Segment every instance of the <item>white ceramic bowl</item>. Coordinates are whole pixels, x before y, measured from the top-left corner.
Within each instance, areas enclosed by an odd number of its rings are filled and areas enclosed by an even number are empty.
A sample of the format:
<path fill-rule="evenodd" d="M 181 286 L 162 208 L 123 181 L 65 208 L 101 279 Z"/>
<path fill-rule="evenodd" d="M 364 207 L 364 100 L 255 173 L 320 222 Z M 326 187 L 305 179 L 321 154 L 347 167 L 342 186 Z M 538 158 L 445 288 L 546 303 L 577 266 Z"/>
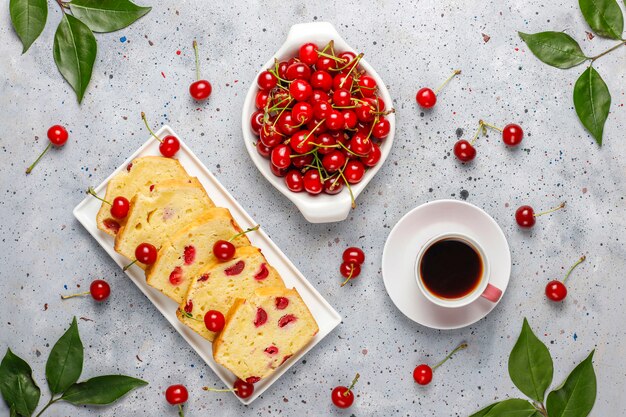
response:
<path fill-rule="evenodd" d="M 252 114 L 257 110 L 255 106 L 255 98 L 257 90 L 257 75 L 252 81 L 244 103 L 242 118 L 242 127 L 245 144 L 251 158 L 264 177 L 278 190 L 295 204 L 306 219 L 313 223 L 321 223 L 341 221 L 347 218 L 351 208 L 351 199 L 346 186 L 339 194 L 334 195 L 320 194 L 316 196 L 312 196 L 305 192 L 297 193 L 291 192 L 287 187 L 283 178 L 275 176 L 270 169 L 270 162 L 259 154 L 255 146 L 258 139 L 251 128 L 250 121 Z M 284 60 L 297 55 L 301 45 L 308 42 L 314 42 L 321 47 L 333 39 L 336 51 L 350 51 L 358 53 L 345 42 L 333 26 L 326 22 L 316 22 L 312 23 L 298 24 L 291 27 L 285 42 L 260 70 L 259 73 L 273 66 L 275 58 L 279 60 Z M 387 117 L 390 123 L 390 134 L 381 144 L 381 159 L 376 166 L 367 170 L 361 182 L 352 187 L 355 200 L 379 170 L 389 154 L 393 143 L 395 132 L 395 114 L 391 113 Z M 385 103 L 386 109 L 393 108 L 392 100 L 384 82 L 373 68 L 364 59 L 360 59 L 360 65 L 368 74 L 374 78 L 378 86 L 379 94 Z"/>

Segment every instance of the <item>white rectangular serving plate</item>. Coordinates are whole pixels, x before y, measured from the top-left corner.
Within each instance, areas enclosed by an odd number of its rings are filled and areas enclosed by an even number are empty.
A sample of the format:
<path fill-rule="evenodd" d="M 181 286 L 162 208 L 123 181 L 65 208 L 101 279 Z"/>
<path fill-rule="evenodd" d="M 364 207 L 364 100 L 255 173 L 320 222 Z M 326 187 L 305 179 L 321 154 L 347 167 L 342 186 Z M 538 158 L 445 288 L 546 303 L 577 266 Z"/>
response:
<path fill-rule="evenodd" d="M 310 343 L 276 370 L 271 376 L 256 383 L 253 395 L 245 400 L 237 397 L 244 404 L 248 405 L 267 390 L 275 381 L 327 335 L 341 322 L 341 317 L 310 283 L 261 228 L 256 232 L 247 235 L 253 245 L 260 248 L 270 264 L 278 270 L 287 287 L 295 287 L 300 294 L 318 323 L 319 332 Z M 187 342 L 227 386 L 232 388 L 236 378 L 230 371 L 215 362 L 212 355 L 212 344 L 181 323 L 176 316 L 177 304 L 159 291 L 146 284 L 144 271 L 135 265 L 126 271 L 127 275 Z M 191 176 L 197 177 L 216 206 L 227 208 L 243 230 L 257 224 L 170 127 L 165 125 L 157 132 L 157 136 L 173 135 L 179 138 L 181 147 L 176 157 Z M 101 202 L 89 195 L 74 209 L 73 214 L 121 268 L 130 261 L 114 251 L 114 238 L 98 229 L 95 221 Z M 105 180 L 95 190 L 99 196 L 103 198 L 109 181 L 137 157 L 152 155 L 160 155 L 158 147 L 159 143 L 153 138 L 149 138 L 146 142 Z"/>

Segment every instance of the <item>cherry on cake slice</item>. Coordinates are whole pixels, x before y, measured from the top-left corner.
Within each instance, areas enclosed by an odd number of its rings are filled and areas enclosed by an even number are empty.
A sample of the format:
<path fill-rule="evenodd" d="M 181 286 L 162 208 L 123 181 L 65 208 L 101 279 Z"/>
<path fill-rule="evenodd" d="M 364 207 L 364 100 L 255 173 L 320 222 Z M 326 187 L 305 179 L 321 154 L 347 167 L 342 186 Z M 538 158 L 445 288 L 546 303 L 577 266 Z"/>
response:
<path fill-rule="evenodd" d="M 227 240 L 242 232 L 227 208 L 212 208 L 176 233 L 172 238 L 165 241 L 158 252 L 157 261 L 146 269 L 146 275 L 147 283 L 153 287 L 158 289 L 178 303 L 182 302 L 192 279 L 197 277 L 200 271 L 208 265 L 216 261 L 213 251 L 213 244 L 219 240 Z M 231 242 L 236 247 L 251 245 L 249 239 L 244 234 L 237 237 Z"/>
<path fill-rule="evenodd" d="M 303 300 L 295 289 L 266 287 L 256 290 L 254 294 L 246 299 L 237 299 L 228 314 L 224 328 L 213 343 L 213 354 L 215 361 L 230 370 L 239 378 L 250 383 L 254 383 L 272 374 L 276 369 L 310 342 L 319 330 L 316 322 Z"/>
<path fill-rule="evenodd" d="M 258 289 L 266 287 L 285 287 L 282 279 L 275 269 L 269 265 L 259 248 L 251 246 L 245 246 L 236 249 L 235 256 L 231 260 L 224 262 L 215 259 L 193 279 L 185 296 L 177 312 L 178 319 L 209 341 L 214 341 L 216 333 L 209 331 L 204 324 L 204 316 L 210 310 L 220 311 L 225 316 L 237 298 L 246 298 L 254 293 Z"/>
<path fill-rule="evenodd" d="M 148 243 L 154 245 L 158 250 L 164 242 L 173 237 L 179 230 L 207 213 L 207 211 L 215 206 L 196 177 L 185 181 L 173 180 L 165 181 L 136 194 L 131 201 L 129 214 L 125 225 L 121 227 L 116 236 L 114 250 L 132 260 L 135 260 L 135 250 L 140 243 Z M 146 268 L 143 264 L 136 262 L 139 266 Z"/>
<path fill-rule="evenodd" d="M 111 202 L 117 197 L 123 197 L 130 201 L 136 194 L 164 181 L 176 179 L 183 181 L 188 180 L 189 176 L 178 160 L 159 156 L 147 156 L 134 159 L 126 168 L 111 179 L 108 183 L 104 200 Z M 111 215 L 111 206 L 103 202 L 98 212 L 96 219 L 98 229 L 114 237 L 120 228 L 125 224 L 128 217 L 121 219 L 116 218 Z"/>

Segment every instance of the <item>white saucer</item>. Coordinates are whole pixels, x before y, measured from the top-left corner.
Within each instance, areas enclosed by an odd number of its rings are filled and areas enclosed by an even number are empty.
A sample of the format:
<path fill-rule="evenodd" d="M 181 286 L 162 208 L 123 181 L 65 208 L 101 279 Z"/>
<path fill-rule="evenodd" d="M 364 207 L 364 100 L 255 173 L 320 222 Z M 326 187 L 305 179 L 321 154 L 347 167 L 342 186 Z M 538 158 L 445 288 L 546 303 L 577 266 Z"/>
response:
<path fill-rule="evenodd" d="M 486 316 L 497 304 L 481 298 L 464 307 L 456 308 L 446 308 L 435 305 L 420 292 L 415 277 L 415 260 L 420 249 L 432 236 L 453 232 L 469 235 L 483 248 L 490 265 L 490 283 L 501 289 L 504 295 L 509 281 L 511 269 L 511 255 L 505 235 L 494 219 L 481 209 L 471 204 L 455 200 L 436 200 L 417 207 L 406 214 L 394 227 L 389 235 L 384 248 L 382 262 L 382 271 L 385 287 L 392 300 L 399 310 L 412 320 L 422 325 L 436 329 L 455 329 L 464 327 L 474 323 Z"/>

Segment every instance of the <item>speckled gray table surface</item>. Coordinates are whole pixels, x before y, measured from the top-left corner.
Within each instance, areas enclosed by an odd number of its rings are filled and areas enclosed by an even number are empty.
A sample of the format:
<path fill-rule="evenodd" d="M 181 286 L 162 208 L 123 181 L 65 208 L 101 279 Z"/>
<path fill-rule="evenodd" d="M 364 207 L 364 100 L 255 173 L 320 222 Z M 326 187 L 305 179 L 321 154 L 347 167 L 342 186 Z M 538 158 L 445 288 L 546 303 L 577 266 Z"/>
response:
<path fill-rule="evenodd" d="M 208 2 L 191 0 L 180 2 L 152 2 L 153 10 L 136 24 L 117 33 L 97 35 L 99 50 L 91 84 L 81 107 L 53 64 L 51 46 L 60 11 L 52 3 L 48 26 L 28 53 L 20 56 L 21 46 L 10 26 L 7 1 L 0 8 L 1 55 L 0 206 L 0 352 L 9 346 L 31 364 L 46 397 L 44 369 L 49 349 L 76 315 L 86 350 L 85 376 L 120 372 L 142 377 L 151 383 L 116 404 L 101 409 L 58 404 L 49 416 L 175 416 L 177 411 L 165 402 L 162 391 L 172 383 L 185 383 L 191 392 L 186 416 L 214 415 L 227 416 L 466 416 L 479 407 L 517 393 L 506 372 L 507 358 L 526 316 L 555 359 L 555 384 L 594 347 L 599 392 L 593 416 L 616 416 L 626 414 L 623 396 L 626 365 L 624 274 L 626 264 L 624 200 L 626 192 L 623 136 L 626 128 L 625 85 L 626 50 L 620 50 L 596 63 L 613 93 L 613 106 L 605 131 L 605 146 L 598 148 L 576 119 L 571 96 L 573 83 L 582 69 L 563 71 L 545 66 L 531 55 L 515 31 L 568 30 L 589 52 L 601 52 L 612 43 L 596 38 L 589 40 L 576 1 L 492 1 L 475 3 L 451 1 Z M 147 138 L 138 114 L 145 110 L 155 124 L 169 123 L 344 318 L 341 325 L 250 407 L 242 406 L 233 395 L 203 392 L 202 385 L 220 386 L 218 379 L 72 216 L 72 209 L 84 196 L 85 187 L 98 184 Z M 291 24 L 317 20 L 332 21 L 350 45 L 362 51 L 388 84 L 397 109 L 396 143 L 388 160 L 361 198 L 348 220 L 335 224 L 310 224 L 262 178 L 246 154 L 240 130 L 240 114 L 245 92 L 259 67 L 280 46 Z M 404 213 L 422 203 L 441 198 L 463 199 L 488 211 L 502 227 L 511 245 L 513 264 L 510 286 L 502 302 L 488 317 L 467 328 L 453 331 L 428 330 L 404 317 L 386 295 L 380 270 L 382 250 L 389 231 Z M 512 121 L 523 125 L 527 135 L 520 149 L 506 150 L 495 134 L 479 141 L 477 159 L 471 165 L 461 166 L 449 153 L 458 135 L 471 136 L 480 117 L 501 125 Z M 361 277 L 350 286 L 339 288 L 338 266 L 342 250 L 349 245 L 363 246 L 368 257 Z M 432 385 L 420 388 L 412 381 L 412 367 L 423 361 L 434 362 L 463 339 L 471 346 L 439 370 Z M 518 230 L 512 214 L 521 203 L 543 208 L 562 200 L 569 202 L 566 211 L 541 219 L 531 233 Z M 568 299 L 559 305 L 548 303 L 542 293 L 546 281 L 562 276 L 566 267 L 583 253 L 589 257 L 571 280 Z M 200 41 L 203 73 L 214 85 L 209 103 L 197 105 L 188 97 L 187 88 L 194 76 L 192 38 Z M 52 151 L 29 177 L 23 170 L 45 145 L 46 127 L 60 122 L 69 128 L 70 140 L 64 148 Z M 419 86 L 436 85 L 458 66 L 464 72 L 445 89 L 435 110 L 421 113 L 413 98 Z M 84 287 L 95 278 L 106 278 L 113 286 L 113 296 L 103 305 L 81 298 L 62 303 L 58 295 Z M 353 408 L 343 411 L 332 408 L 330 388 L 348 382 L 357 370 L 362 376 Z"/>

